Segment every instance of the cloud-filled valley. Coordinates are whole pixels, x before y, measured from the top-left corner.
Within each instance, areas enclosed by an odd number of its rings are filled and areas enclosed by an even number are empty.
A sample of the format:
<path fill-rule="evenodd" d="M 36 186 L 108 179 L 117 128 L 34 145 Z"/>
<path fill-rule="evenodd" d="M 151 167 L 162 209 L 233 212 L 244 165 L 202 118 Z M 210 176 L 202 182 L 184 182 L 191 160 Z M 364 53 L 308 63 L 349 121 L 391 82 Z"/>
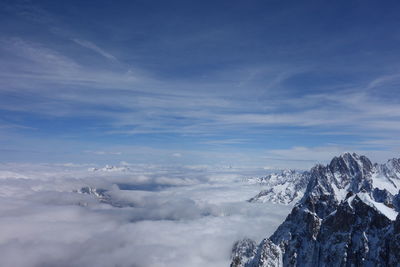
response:
<path fill-rule="evenodd" d="M 178 168 L 169 177 L 157 168 L 142 166 L 131 167 L 126 171 L 94 171 L 86 166 L 58 166 L 46 164 L 34 167 L 30 165 L 4 164 L 0 173 L 1 218 L 0 223 L 0 265 L 5 266 L 185 266 L 225 266 L 229 264 L 232 244 L 240 238 L 249 237 L 257 240 L 263 236 L 271 234 L 289 212 L 290 207 L 266 203 L 249 203 L 245 201 L 260 190 L 260 185 L 247 183 L 243 179 L 249 175 L 225 168 L 217 170 Z M 119 205 L 112 205 L 100 201 L 95 196 L 77 192 L 81 188 L 87 186 L 107 189 L 108 196 Z"/>

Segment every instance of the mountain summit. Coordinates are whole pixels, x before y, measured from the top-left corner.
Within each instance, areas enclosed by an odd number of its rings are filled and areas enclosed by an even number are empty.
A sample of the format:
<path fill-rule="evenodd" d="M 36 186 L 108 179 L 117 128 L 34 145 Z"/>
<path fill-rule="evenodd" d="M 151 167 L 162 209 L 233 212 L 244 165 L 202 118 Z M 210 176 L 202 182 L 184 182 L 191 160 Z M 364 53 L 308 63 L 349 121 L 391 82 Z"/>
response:
<path fill-rule="evenodd" d="M 256 248 L 252 246 L 247 248 L 253 242 L 240 242 L 235 243 L 233 258 L 231 266 L 326 266 L 395 266 L 400 260 L 400 216 L 397 216 L 400 206 L 400 196 L 399 192 L 400 180 L 400 164 L 398 159 L 393 159 L 382 165 L 372 163 L 367 157 L 358 155 L 354 153 L 344 153 L 338 157 L 334 157 L 327 166 L 317 165 L 310 170 L 310 176 L 304 195 L 294 207 L 286 219 L 278 228 L 272 236 L 263 240 Z M 243 256 L 238 252 L 247 251 Z"/>

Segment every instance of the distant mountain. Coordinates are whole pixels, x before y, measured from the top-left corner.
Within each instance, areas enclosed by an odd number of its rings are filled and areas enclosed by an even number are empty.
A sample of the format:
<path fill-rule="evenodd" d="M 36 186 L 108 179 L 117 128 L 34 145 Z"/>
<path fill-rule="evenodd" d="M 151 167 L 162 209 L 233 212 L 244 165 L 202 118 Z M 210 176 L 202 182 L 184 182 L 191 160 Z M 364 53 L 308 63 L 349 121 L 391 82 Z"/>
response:
<path fill-rule="evenodd" d="M 87 170 L 94 172 L 126 172 L 131 170 L 128 167 L 124 166 L 119 166 L 109 165 L 104 166 L 106 167 L 100 168 L 90 168 Z"/>
<path fill-rule="evenodd" d="M 252 183 L 256 182 L 266 186 L 268 189 L 262 191 L 258 194 L 250 199 L 249 198 L 249 202 L 270 202 L 283 204 L 287 204 L 298 201 L 303 196 L 310 178 L 310 172 L 301 172 L 294 170 L 285 170 L 278 173 L 273 173 L 261 178 L 256 178 L 251 180 Z"/>
<path fill-rule="evenodd" d="M 236 243 L 233 250 L 231 267 L 244 266 L 248 267 L 265 266 L 399 266 L 400 258 L 400 217 L 398 213 L 400 209 L 400 159 L 393 159 L 384 164 L 374 164 L 366 157 L 355 154 L 345 153 L 338 157 L 333 158 L 328 166 L 318 165 L 311 169 L 309 181 L 303 197 L 295 206 L 284 222 L 280 225 L 273 235 L 264 239 L 256 248 L 253 241 L 247 239 Z"/>
<path fill-rule="evenodd" d="M 108 190 L 104 189 L 91 187 L 90 186 L 86 186 L 74 191 L 73 192 L 81 194 L 86 194 L 91 196 L 99 202 L 105 204 L 120 208 L 125 207 L 133 206 L 132 203 L 122 201 L 113 199 Z"/>
<path fill-rule="evenodd" d="M 93 196 L 97 199 L 100 200 L 104 200 L 108 198 L 107 193 L 106 195 L 107 190 L 103 189 L 97 189 L 92 187 L 86 186 L 81 188 L 80 189 L 75 191 L 76 192 L 81 194 L 85 194 Z"/>

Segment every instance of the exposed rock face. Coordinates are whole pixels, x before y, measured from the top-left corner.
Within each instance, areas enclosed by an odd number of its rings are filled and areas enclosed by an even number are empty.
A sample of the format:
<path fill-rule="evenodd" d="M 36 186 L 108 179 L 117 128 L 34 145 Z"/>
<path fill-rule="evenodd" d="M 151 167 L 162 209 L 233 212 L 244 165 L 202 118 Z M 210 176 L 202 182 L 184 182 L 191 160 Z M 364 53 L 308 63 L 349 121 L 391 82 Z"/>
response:
<path fill-rule="evenodd" d="M 400 260 L 400 216 L 397 216 L 399 202 L 398 186 L 400 165 L 397 159 L 391 160 L 382 165 L 372 164 L 368 158 L 355 154 L 345 153 L 339 157 L 335 157 L 328 166 L 317 165 L 310 172 L 310 179 L 303 197 L 295 206 L 289 215 L 272 236 L 262 241 L 253 257 L 242 258 L 236 254 L 237 261 L 241 262 L 243 266 L 378 266 L 399 266 Z"/>
<path fill-rule="evenodd" d="M 310 172 L 301 172 L 293 170 L 284 170 L 283 172 L 270 174 L 264 177 L 257 179 L 257 182 L 264 185 L 268 187 L 268 190 L 263 190 L 258 194 L 250 199 L 249 198 L 249 202 L 271 202 L 275 203 L 284 204 L 294 203 L 302 198 L 306 189 L 308 183 L 310 179 Z"/>
<path fill-rule="evenodd" d="M 232 260 L 231 267 L 242 267 L 248 260 L 253 258 L 255 255 L 257 250 L 257 245 L 253 240 L 249 239 L 242 239 L 244 240 L 237 241 L 234 245 L 232 249 L 232 256 L 231 254 Z"/>

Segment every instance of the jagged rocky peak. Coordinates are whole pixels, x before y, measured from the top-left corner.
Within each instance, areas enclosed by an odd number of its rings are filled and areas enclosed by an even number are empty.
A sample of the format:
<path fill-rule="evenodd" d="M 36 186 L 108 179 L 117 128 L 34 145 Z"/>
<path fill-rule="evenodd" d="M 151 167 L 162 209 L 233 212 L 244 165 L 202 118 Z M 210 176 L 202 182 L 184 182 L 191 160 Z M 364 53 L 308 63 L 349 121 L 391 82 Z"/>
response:
<path fill-rule="evenodd" d="M 355 153 L 345 153 L 337 157 L 335 156 L 327 166 L 321 165 L 319 164 L 312 168 L 311 173 L 311 178 L 306 191 L 306 194 L 327 195 L 332 195 L 339 203 L 346 196 L 347 192 L 357 193 L 363 190 L 372 191 L 373 187 L 372 175 L 376 172 L 374 166 L 366 156 L 361 156 Z"/>
<path fill-rule="evenodd" d="M 347 194 L 343 191 L 349 191 L 358 192 L 363 189 L 370 190 L 372 187 L 372 175 L 375 171 L 375 167 L 367 157 L 348 152 L 336 157 L 335 156 L 327 166 L 321 165 L 317 165 L 309 171 L 283 170 L 281 173 L 273 173 L 257 180 L 258 182 L 267 187 L 258 194 L 250 199 L 249 202 L 270 202 L 284 204 L 288 204 L 293 203 L 301 199 L 309 187 L 310 194 L 324 194 L 333 195 L 339 201 Z"/>
<path fill-rule="evenodd" d="M 400 203 L 400 198 L 398 182 L 392 175 L 396 172 L 399 161 L 395 159 L 381 165 L 377 164 L 373 165 L 367 157 L 349 153 L 345 153 L 335 158 L 327 165 L 318 165 L 312 168 L 309 174 L 310 178 L 303 197 L 294 207 L 291 212 L 271 237 L 265 239 L 257 246 L 257 250 L 253 257 L 242 258 L 236 254 L 236 262 L 241 262 L 241 266 L 251 267 L 262 266 L 397 266 L 400 259 L 400 218 L 398 214 Z"/>
<path fill-rule="evenodd" d="M 336 179 L 340 187 L 344 188 L 350 184 L 351 190 L 359 190 L 360 183 L 362 183 L 362 180 L 371 176 L 373 169 L 373 165 L 369 159 L 364 156 L 360 156 L 355 153 L 345 153 L 340 156 L 333 158 L 329 165 L 329 169 L 332 173 Z M 352 184 L 349 183 L 353 182 Z"/>
<path fill-rule="evenodd" d="M 338 172 L 344 174 L 353 175 L 351 176 L 357 175 L 360 171 L 363 175 L 369 173 L 372 171 L 373 165 L 369 159 L 365 156 L 361 156 L 355 153 L 346 152 L 338 157 L 334 157 L 331 161 L 329 165 L 330 170 L 334 173 Z"/>

